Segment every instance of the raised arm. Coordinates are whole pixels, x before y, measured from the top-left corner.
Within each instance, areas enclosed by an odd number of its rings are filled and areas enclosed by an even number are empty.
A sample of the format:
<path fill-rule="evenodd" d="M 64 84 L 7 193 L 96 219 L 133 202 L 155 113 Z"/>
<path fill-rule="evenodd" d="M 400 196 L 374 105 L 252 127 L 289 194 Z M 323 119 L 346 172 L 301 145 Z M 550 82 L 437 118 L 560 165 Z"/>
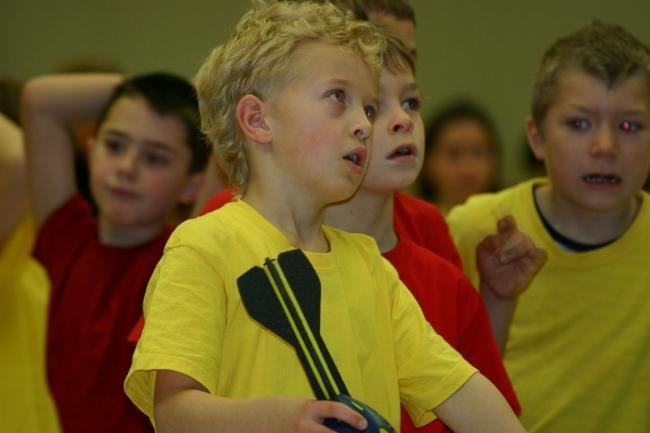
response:
<path fill-rule="evenodd" d="M 515 219 L 511 216 L 505 216 L 497 222 L 497 234 L 487 236 L 476 248 L 476 260 L 480 278 L 479 287 L 482 298 L 487 308 L 493 333 L 502 354 L 504 354 L 510 326 L 514 313 L 518 296 L 525 291 L 536 274 L 546 261 L 546 252 L 535 246 L 530 238 L 518 230 Z"/>
<path fill-rule="evenodd" d="M 233 433 L 334 433 L 321 423 L 326 418 L 335 418 L 357 426 L 361 431 L 367 427 L 364 417 L 342 404 L 329 401 L 317 401 L 312 399 L 296 397 L 272 397 L 246 400 L 225 398 L 211 395 L 197 382 L 188 376 L 172 371 L 157 371 L 154 402 L 154 414 L 156 429 L 159 433 L 188 432 L 208 432 L 221 431 Z"/>
<path fill-rule="evenodd" d="M 95 119 L 107 101 L 114 87 L 122 80 L 121 76 L 113 74 L 75 74 L 73 75 L 56 75 L 40 77 L 28 82 L 23 91 L 21 102 L 21 118 L 23 125 L 27 150 L 28 172 L 34 217 L 37 227 L 41 225 L 47 217 L 73 195 L 76 191 L 74 171 L 74 143 L 71 132 L 72 127 L 83 122 Z"/>
<path fill-rule="evenodd" d="M 2 210 L 0 217 L 0 250 L 19 221 L 28 211 L 28 201 L 25 154 L 22 133 L 19 127 L 0 112 L 0 206 Z"/>

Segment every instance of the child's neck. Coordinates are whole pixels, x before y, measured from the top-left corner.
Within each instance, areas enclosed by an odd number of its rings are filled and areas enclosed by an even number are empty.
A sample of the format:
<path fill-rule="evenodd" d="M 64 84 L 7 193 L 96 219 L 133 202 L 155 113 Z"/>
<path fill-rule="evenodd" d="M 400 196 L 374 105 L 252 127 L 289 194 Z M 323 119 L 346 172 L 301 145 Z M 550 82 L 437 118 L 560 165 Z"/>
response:
<path fill-rule="evenodd" d="M 394 195 L 374 194 L 360 189 L 351 199 L 343 203 L 331 206 L 327 209 L 325 219 L 326 224 L 351 232 L 357 232 L 366 234 L 374 238 L 381 252 L 386 252 L 395 248 L 398 240 L 393 228 L 394 200 Z"/>
<path fill-rule="evenodd" d="M 535 199 L 544 217 L 553 228 L 566 237 L 576 242 L 584 244 L 597 244 L 609 242 L 621 236 L 633 223 L 640 209 L 640 199 L 636 197 L 631 198 L 627 206 L 615 210 L 599 212 L 581 209 L 554 194 L 550 185 L 545 185 L 535 188 Z"/>
<path fill-rule="evenodd" d="M 121 247 L 127 248 L 139 246 L 145 244 L 159 235 L 163 229 L 165 225 L 164 221 L 145 225 L 129 226 L 120 226 L 112 223 L 105 218 L 100 216 L 98 223 L 98 237 L 101 244 L 106 246 Z"/>
<path fill-rule="evenodd" d="M 295 247 L 305 251 L 318 252 L 328 252 L 331 248 L 322 228 L 324 218 L 325 206 L 314 203 L 306 203 L 301 200 L 297 200 L 290 195 L 284 195 L 278 196 L 251 186 L 242 199 L 285 235 L 290 243 Z"/>

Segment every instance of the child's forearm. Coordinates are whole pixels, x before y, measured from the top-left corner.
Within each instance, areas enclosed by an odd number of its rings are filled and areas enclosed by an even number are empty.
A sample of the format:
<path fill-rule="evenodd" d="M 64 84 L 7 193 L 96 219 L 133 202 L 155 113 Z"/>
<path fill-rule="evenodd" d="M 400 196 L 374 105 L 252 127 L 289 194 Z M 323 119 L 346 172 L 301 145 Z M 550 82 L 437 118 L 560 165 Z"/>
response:
<path fill-rule="evenodd" d="M 276 426 L 272 416 L 269 416 L 264 400 L 245 400 L 224 398 L 211 395 L 203 391 L 192 389 L 182 390 L 155 404 L 155 420 L 157 433 L 186 432 L 209 432 L 220 431 L 233 433 L 244 432 L 250 432 L 279 431 L 280 426 Z"/>
<path fill-rule="evenodd" d="M 116 85 L 122 81 L 123 77 L 118 74 L 63 74 L 59 75 L 50 75 L 36 78 L 28 82 L 23 91 L 23 109 L 27 101 L 27 109 L 33 112 L 46 113 L 51 118 L 56 119 L 63 124 L 72 125 L 95 119 L 106 103 Z"/>
<path fill-rule="evenodd" d="M 491 329 L 500 352 L 504 356 L 510 328 L 516 307 L 517 303 L 517 298 L 505 299 L 497 297 L 491 289 L 482 287 L 484 283 L 480 282 L 480 294 L 488 313 Z"/>
<path fill-rule="evenodd" d="M 37 78 L 27 83 L 23 90 L 21 101 L 21 116 L 27 151 L 28 172 L 34 218 L 39 227 L 47 216 L 73 195 L 76 190 L 74 171 L 74 143 L 70 130 L 72 126 L 88 119 L 93 119 L 98 115 L 114 88 L 122 79 L 118 74 L 77 74 L 73 75 L 54 75 Z"/>
<path fill-rule="evenodd" d="M 525 433 L 524 429 L 505 399 L 491 382 L 480 374 L 475 374 L 458 390 L 435 410 L 438 417 L 456 433 L 471 433 L 475 432 L 486 433 Z"/>
<path fill-rule="evenodd" d="M 172 433 L 179 432 L 188 433 L 213 432 L 217 431 L 231 433 L 315 433 L 328 431 L 321 423 L 326 418 L 335 418 L 355 426 L 360 430 L 366 429 L 367 425 L 364 418 L 359 414 L 341 403 L 329 401 L 319 401 L 304 397 L 273 397 L 254 399 L 237 399 L 220 397 L 208 393 L 200 384 L 189 377 L 173 371 L 159 371 L 157 375 L 154 404 L 154 415 L 157 433 Z"/>

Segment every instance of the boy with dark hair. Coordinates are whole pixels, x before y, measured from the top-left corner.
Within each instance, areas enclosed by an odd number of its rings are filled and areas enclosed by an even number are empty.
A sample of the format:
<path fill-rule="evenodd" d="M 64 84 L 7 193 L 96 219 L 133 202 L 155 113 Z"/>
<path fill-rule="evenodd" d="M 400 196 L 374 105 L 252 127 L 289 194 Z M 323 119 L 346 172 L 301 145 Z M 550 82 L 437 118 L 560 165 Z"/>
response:
<path fill-rule="evenodd" d="M 522 422 L 533 432 L 610 432 L 641 433 L 650 430 L 650 352 L 648 348 L 650 324 L 650 256 L 647 242 L 650 223 L 649 196 L 641 190 L 650 169 L 650 48 L 620 27 L 596 21 L 555 42 L 544 54 L 534 88 L 532 114 L 527 123 L 528 141 L 536 157 L 545 161 L 548 177 L 531 180 L 499 193 L 478 196 L 452 211 L 448 218 L 467 271 L 476 282 L 478 273 L 474 258 L 477 242 L 493 230 L 494 221 L 505 214 L 513 214 L 523 231 L 548 252 L 548 262 L 523 294 L 493 293 L 491 304 L 500 305 L 502 326 L 509 332 L 505 362 L 523 407 Z"/>
<path fill-rule="evenodd" d="M 405 45 L 412 57 L 417 60 L 417 54 L 415 37 L 416 19 L 414 10 L 407 0 L 358 0 L 362 6 L 369 19 L 373 22 L 382 24 L 395 31 Z"/>
<path fill-rule="evenodd" d="M 26 85 L 23 95 L 23 122 L 28 155 L 28 172 L 31 183 L 33 211 L 38 233 L 33 255 L 47 268 L 51 283 L 47 347 L 47 371 L 49 384 L 64 432 L 130 432 L 151 431 L 148 423 L 124 395 L 121 386 L 129 366 L 133 350 L 126 337 L 140 315 L 144 289 L 170 232 L 165 223 L 166 216 L 178 202 L 191 200 L 200 184 L 200 171 L 207 156 L 208 148 L 200 131 L 197 99 L 193 87 L 184 79 L 163 73 L 138 76 L 125 81 L 118 75 L 56 75 L 37 78 Z M 77 194 L 73 166 L 74 143 L 70 131 L 74 125 L 96 117 L 101 112 L 97 133 L 88 143 L 91 191 L 97 207 L 97 213 Z"/>
<path fill-rule="evenodd" d="M 145 301 L 145 324 L 125 386 L 126 392 L 152 419 L 160 431 L 214 431 L 215 427 L 231 432 L 331 432 L 322 423 L 327 418 L 336 418 L 363 431 L 367 426 L 364 417 L 341 403 L 315 399 L 296 352 L 279 337 L 252 319 L 243 303 L 238 280 L 252 269 L 288 250 L 301 248 L 320 279 L 320 333 L 352 395 L 374 408 L 394 425 L 398 425 L 400 398 L 417 421 L 424 423 L 438 416 L 459 432 L 522 432 L 521 426 L 498 391 L 430 329 L 416 303 L 391 266 L 382 259 L 373 239 L 321 225 L 327 206 L 350 198 L 359 186 L 366 168 L 368 147 L 376 104 L 376 82 L 386 41 L 373 25 L 355 20 L 332 4 L 256 2 L 257 6 L 241 19 L 228 42 L 216 49 L 198 73 L 197 84 L 204 128 L 217 149 L 225 173 L 238 185 L 244 196 L 215 212 L 182 224 L 174 233 L 150 283 Z"/>

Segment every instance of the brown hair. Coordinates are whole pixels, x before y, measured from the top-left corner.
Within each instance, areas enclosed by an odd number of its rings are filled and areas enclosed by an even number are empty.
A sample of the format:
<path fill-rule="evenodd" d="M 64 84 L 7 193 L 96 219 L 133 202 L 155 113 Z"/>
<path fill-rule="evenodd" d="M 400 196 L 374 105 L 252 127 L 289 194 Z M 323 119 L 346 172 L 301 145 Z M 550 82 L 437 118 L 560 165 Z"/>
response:
<path fill-rule="evenodd" d="M 642 74 L 650 84 L 650 49 L 636 38 L 620 26 L 608 24 L 599 21 L 595 21 L 567 36 L 559 39 L 544 53 L 534 86 L 532 105 L 532 117 L 540 129 L 548 109 L 556 97 L 559 76 L 566 71 L 581 71 L 601 80 L 610 88 L 619 82 L 637 73 Z M 647 95 L 650 99 L 650 90 Z"/>

